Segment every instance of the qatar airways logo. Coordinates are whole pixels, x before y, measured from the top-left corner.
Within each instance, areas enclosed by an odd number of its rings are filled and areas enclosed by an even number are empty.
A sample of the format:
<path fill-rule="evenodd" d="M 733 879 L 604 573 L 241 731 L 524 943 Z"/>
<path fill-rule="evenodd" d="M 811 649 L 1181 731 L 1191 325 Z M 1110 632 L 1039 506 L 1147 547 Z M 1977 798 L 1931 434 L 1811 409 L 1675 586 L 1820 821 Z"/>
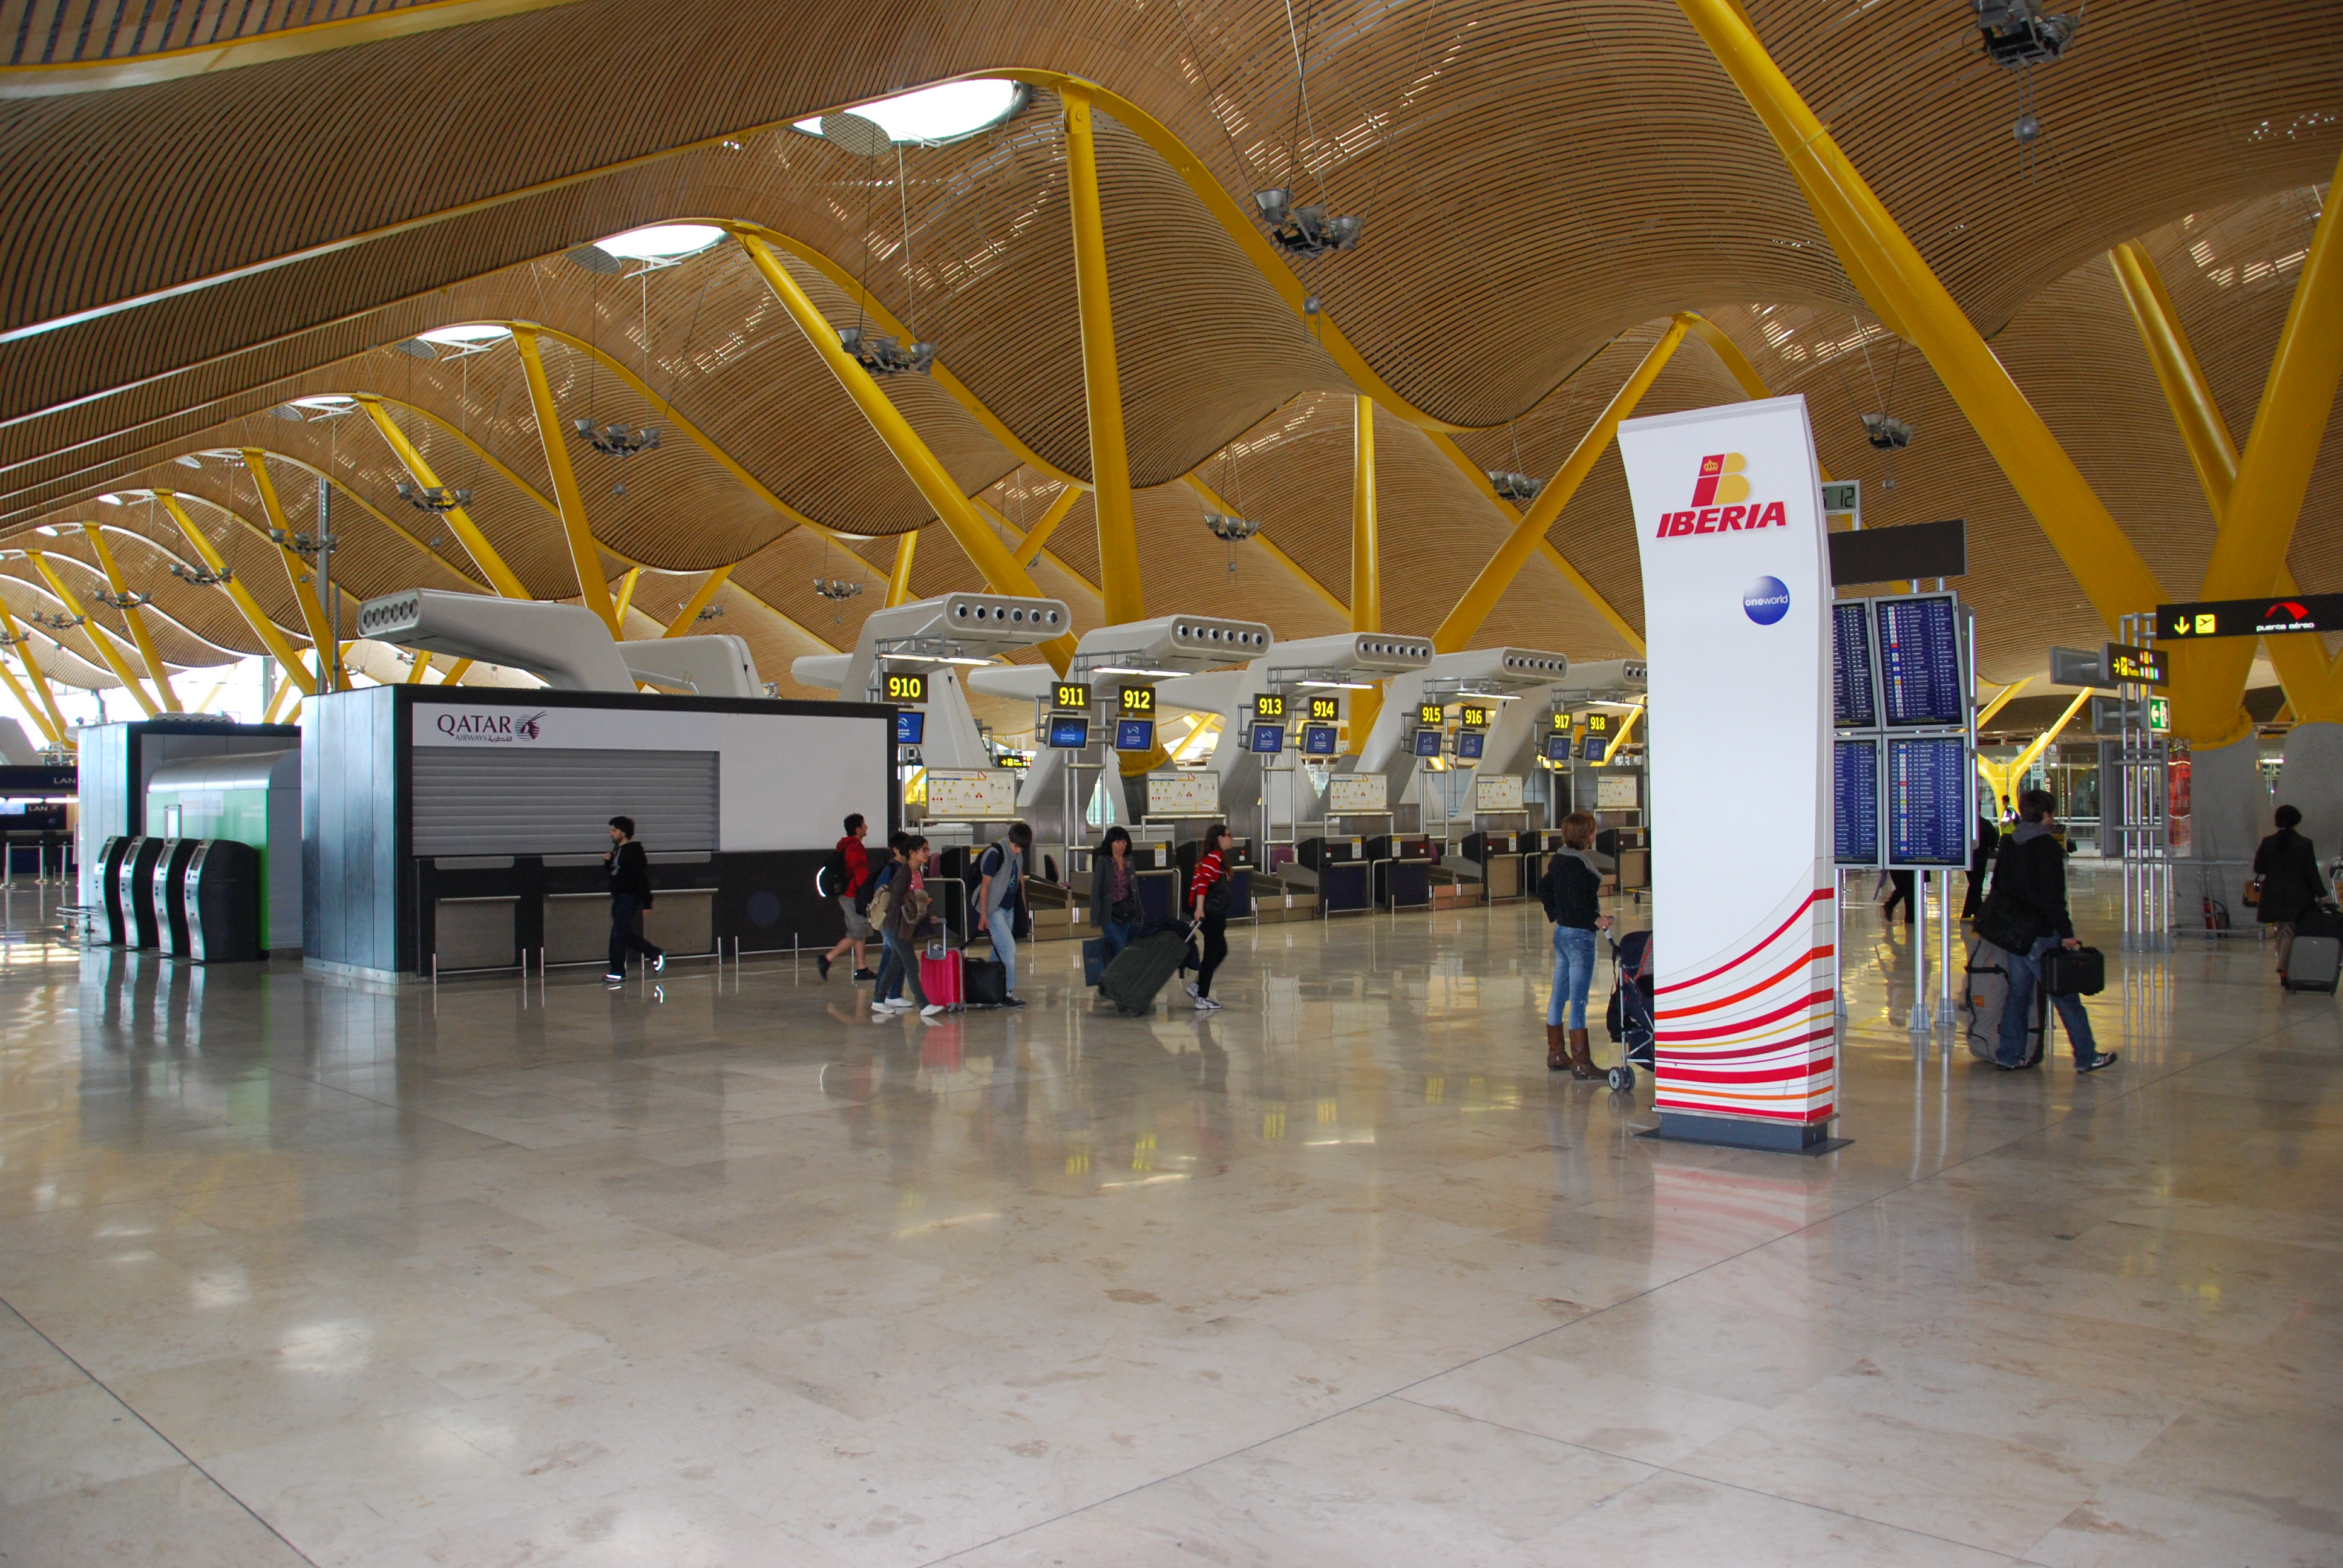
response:
<path fill-rule="evenodd" d="M 491 744 L 533 742 L 540 739 L 540 722 L 547 713 L 543 710 L 522 716 L 499 711 L 443 712 L 436 718 L 436 728 L 443 736 L 460 741 Z"/>
<path fill-rule="evenodd" d="M 1746 457 L 1738 452 L 1705 456 L 1702 459 L 1689 509 L 1661 513 L 1655 538 L 1740 531 L 1787 526 L 1785 504 L 1778 500 L 1762 503 L 1750 501 L 1751 485 L 1745 473 Z"/>

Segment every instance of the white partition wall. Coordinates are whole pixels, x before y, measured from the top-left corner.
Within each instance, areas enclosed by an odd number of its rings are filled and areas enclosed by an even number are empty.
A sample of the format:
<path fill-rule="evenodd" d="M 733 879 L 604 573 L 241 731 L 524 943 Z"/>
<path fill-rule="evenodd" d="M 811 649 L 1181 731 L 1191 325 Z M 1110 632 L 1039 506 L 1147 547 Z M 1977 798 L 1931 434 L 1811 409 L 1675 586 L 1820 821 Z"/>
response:
<path fill-rule="evenodd" d="M 1836 927 L 1827 764 L 1830 738 L 1830 584 L 1816 462 L 1804 398 L 1789 397 L 1628 421 L 1619 430 L 1641 554 L 1647 642 L 1657 1044 L 1655 1102 L 1664 1136 L 1764 1148 L 1810 1150 L 1825 1144 L 1835 1109 Z"/>

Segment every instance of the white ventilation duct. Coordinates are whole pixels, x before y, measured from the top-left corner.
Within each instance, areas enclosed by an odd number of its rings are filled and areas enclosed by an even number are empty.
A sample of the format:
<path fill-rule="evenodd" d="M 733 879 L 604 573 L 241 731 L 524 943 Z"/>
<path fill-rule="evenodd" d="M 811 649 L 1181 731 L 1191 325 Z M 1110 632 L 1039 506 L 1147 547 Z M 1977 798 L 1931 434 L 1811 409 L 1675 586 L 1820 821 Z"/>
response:
<path fill-rule="evenodd" d="M 1545 709 L 1536 694 L 1570 680 L 1574 669 L 1565 654 L 1543 650 L 1503 647 L 1435 655 L 1423 669 L 1393 677 L 1385 685 L 1383 709 L 1360 750 L 1356 767 L 1359 772 L 1385 772 L 1395 779 L 1390 799 L 1404 800 L 1407 779 L 1419 769 L 1409 742 L 1417 726 L 1415 709 L 1420 702 L 1435 699 L 1446 704 L 1485 698 L 1493 709 L 1491 741 L 1503 740 L 1508 757 L 1529 732 L 1513 709 Z M 1484 749 L 1484 765 L 1494 750 Z"/>
<path fill-rule="evenodd" d="M 637 687 L 605 622 L 582 606 L 502 598 L 476 594 L 418 588 L 367 600 L 359 608 L 357 634 L 362 638 L 531 670 L 558 690 L 631 694 Z"/>
<path fill-rule="evenodd" d="M 746 638 L 733 634 L 710 634 L 622 642 L 618 648 L 630 675 L 641 680 L 669 687 L 681 687 L 698 696 L 756 699 L 764 697 L 763 685 Z"/>

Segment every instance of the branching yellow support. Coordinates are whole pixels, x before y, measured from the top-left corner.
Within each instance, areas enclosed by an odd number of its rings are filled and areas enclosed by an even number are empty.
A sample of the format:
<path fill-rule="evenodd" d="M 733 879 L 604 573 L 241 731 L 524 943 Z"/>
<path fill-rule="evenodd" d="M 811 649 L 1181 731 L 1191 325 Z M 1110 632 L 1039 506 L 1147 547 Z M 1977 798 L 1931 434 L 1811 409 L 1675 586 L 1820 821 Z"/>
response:
<path fill-rule="evenodd" d="M 884 601 L 883 608 L 892 608 L 909 601 L 910 591 L 910 578 L 919 536 L 917 529 L 900 534 Z"/>
<path fill-rule="evenodd" d="M 206 570 L 220 578 L 219 587 L 228 596 L 265 649 L 285 668 L 289 678 L 302 685 L 305 697 L 315 689 L 300 668 L 295 649 L 242 583 L 234 578 L 222 556 L 192 520 L 176 493 L 157 490 L 156 498 L 172 518 Z"/>
<path fill-rule="evenodd" d="M 615 608 L 616 619 L 622 626 L 626 615 L 630 608 L 643 569 L 639 567 L 631 567 L 622 579 Z"/>
<path fill-rule="evenodd" d="M 498 594 L 508 598 L 528 599 L 533 597 L 508 566 L 463 507 L 455 507 L 441 514 Z M 416 483 L 428 488 L 440 487 L 439 478 L 377 397 L 357 393 L 357 401 L 370 417 Z"/>
<path fill-rule="evenodd" d="M 126 603 L 119 609 L 165 711 L 177 713 L 184 710 L 154 643 L 141 607 Z M 131 592 L 98 524 L 87 524 L 82 528 L 106 577 L 112 593 L 116 599 L 128 599 Z"/>
<path fill-rule="evenodd" d="M 865 368 L 843 349 L 837 332 L 763 240 L 752 233 L 736 230 L 736 236 L 760 275 L 950 532 L 995 592 L 1043 598 L 1031 578 L 988 528 L 972 502 Z M 1062 674 L 1071 661 L 1073 640 L 1069 635 L 1043 647 L 1052 667 Z"/>
<path fill-rule="evenodd" d="M 564 441 L 560 417 L 541 358 L 535 328 L 524 326 L 513 328 L 513 338 L 522 361 L 538 434 L 554 487 L 558 508 L 580 588 L 581 601 L 608 624 L 615 639 L 624 639 L 618 613 L 610 598 L 578 481 Z"/>
<path fill-rule="evenodd" d="M 159 709 L 97 622 L 89 618 L 81 603 L 63 578 L 40 551 L 28 551 L 26 555 L 55 591 L 69 614 L 84 620 L 91 642 L 112 672 L 150 719 L 158 715 Z"/>
<path fill-rule="evenodd" d="M 1379 534 L 1373 418 L 1375 404 L 1371 397 L 1362 393 L 1354 397 L 1354 453 L 1349 620 L 1353 632 L 1382 631 Z M 1380 687 L 1353 693 L 1350 734 L 1353 752 L 1363 748 L 1382 705 L 1383 690 Z"/>
<path fill-rule="evenodd" d="M 1041 518 L 1013 550 L 1012 556 L 1020 564 L 1030 568 L 1056 529 L 1078 502 L 1084 492 L 1081 488 L 1070 484 L 1063 487 Z"/>
<path fill-rule="evenodd" d="M 1070 87 L 1064 95 L 1066 155 L 1100 555 L 1100 569 L 1105 622 L 1114 626 L 1145 618 L 1113 327 L 1090 95 L 1081 87 Z"/>
<path fill-rule="evenodd" d="M 0 627 L 24 663 L 26 675 L 38 697 L 47 718 L 42 721 L 49 732 L 53 743 L 77 749 L 71 728 L 65 719 L 36 657 L 33 652 L 30 639 L 15 621 L 4 598 L 0 598 Z M 25 706 L 28 713 L 34 711 L 28 701 Z"/>
<path fill-rule="evenodd" d="M 2152 609 L 2164 594 L 2152 571 L 1911 242 L 1766 52 L 1736 0 L 1677 0 L 1683 10 L 1772 135 L 1837 252 L 1869 302 L 1894 331 L 1921 349 L 2110 629 L 2122 614 Z"/>
<path fill-rule="evenodd" d="M 1669 326 L 1577 445 L 1554 478 L 1543 487 L 1521 519 L 1433 635 L 1434 648 L 1442 653 L 1465 649 L 1615 436 L 1619 424 L 1629 416 L 1665 366 L 1688 330 L 1688 321 L 1678 317 Z M 1611 616 L 1615 628 L 1633 638 L 1635 635 L 1614 612 Z M 1589 586 L 1584 591 L 1598 608 L 1607 608 Z M 1634 645 L 1640 652 L 1643 640 L 1634 638 Z"/>
<path fill-rule="evenodd" d="M 2002 688 L 1976 716 L 1976 724 L 1980 729 L 2026 686 L 2030 684 L 2031 677 L 2024 677 Z"/>
<path fill-rule="evenodd" d="M 313 648 L 321 659 L 334 644 L 322 598 L 323 583 L 317 583 L 314 590 L 305 590 L 302 578 L 307 566 L 300 556 L 280 539 L 275 543 L 286 571 L 292 597 L 307 629 Z M 277 534 L 289 538 L 293 534 L 266 466 L 266 454 L 259 448 L 242 448 L 246 472 L 254 479 L 270 528 Z M 337 689 L 349 686 L 346 672 L 339 672 L 339 678 L 331 683 Z M 317 475 L 319 485 L 327 482 L 322 474 Z M 325 678 L 322 665 L 317 678 L 321 680 Z M 287 660 L 287 670 L 299 668 Z"/>
<path fill-rule="evenodd" d="M 734 567 L 729 565 L 714 569 L 671 618 L 662 636 L 668 638 L 692 635 L 701 611 L 708 608 L 718 591 L 730 577 Z"/>

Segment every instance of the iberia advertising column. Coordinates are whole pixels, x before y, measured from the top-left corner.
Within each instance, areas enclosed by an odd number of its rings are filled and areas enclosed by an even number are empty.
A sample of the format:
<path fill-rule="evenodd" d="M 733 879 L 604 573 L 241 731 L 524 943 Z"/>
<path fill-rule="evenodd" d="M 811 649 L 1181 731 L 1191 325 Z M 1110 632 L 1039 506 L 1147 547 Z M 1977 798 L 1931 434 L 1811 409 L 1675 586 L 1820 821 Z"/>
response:
<path fill-rule="evenodd" d="M 1830 587 L 1817 466 L 1804 397 L 1787 397 L 1626 421 L 1618 431 L 1640 544 L 1645 618 L 1657 1044 L 1655 1103 L 1664 1137 L 1795 1151 L 1825 1146 L 1835 1109 L 1836 928 L 1830 811 Z"/>

